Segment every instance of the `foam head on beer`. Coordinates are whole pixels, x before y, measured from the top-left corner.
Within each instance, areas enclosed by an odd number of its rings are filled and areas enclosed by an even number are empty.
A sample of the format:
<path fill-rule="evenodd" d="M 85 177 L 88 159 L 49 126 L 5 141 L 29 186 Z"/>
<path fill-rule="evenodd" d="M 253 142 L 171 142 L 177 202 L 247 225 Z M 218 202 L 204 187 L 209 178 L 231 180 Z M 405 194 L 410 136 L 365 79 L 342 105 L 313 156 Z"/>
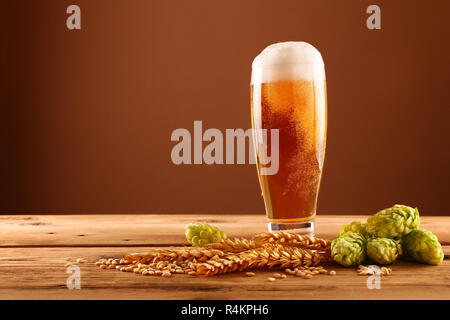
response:
<path fill-rule="evenodd" d="M 324 64 L 320 52 L 313 46 L 305 42 L 297 42 L 292 41 L 273 44 L 265 48 L 254 60 L 252 66 L 252 77 L 251 84 L 264 83 L 268 83 L 280 81 L 298 80 L 317 81 L 325 79 Z"/>

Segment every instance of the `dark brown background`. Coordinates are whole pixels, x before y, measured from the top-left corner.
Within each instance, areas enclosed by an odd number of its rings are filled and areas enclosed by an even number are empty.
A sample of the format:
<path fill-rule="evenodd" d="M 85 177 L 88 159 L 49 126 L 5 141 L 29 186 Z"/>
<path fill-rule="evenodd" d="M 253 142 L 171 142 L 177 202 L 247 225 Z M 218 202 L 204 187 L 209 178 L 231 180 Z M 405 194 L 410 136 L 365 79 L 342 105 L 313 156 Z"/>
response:
<path fill-rule="evenodd" d="M 450 175 L 449 116 L 449 1 L 263 1 L 259 0 L 127 1 L 63 1 L 10 1 L 2 6 L 1 35 L 1 169 L 1 213 L 260 213 L 264 210 L 254 165 L 175 166 L 170 162 L 171 132 L 178 127 L 192 130 L 193 120 L 203 120 L 204 128 L 250 128 L 249 81 L 252 59 L 267 45 L 278 41 L 301 40 L 308 41 L 321 51 L 326 64 L 329 109 L 328 143 L 323 180 L 319 201 L 319 213 L 370 213 L 398 202 L 418 206 L 424 215 L 446 215 L 450 213 L 449 188 Z M 365 25 L 367 5 L 379 4 L 382 11 L 382 31 L 369 31 Z M 77 3 L 82 9 L 82 31 L 66 30 L 66 6 Z"/>

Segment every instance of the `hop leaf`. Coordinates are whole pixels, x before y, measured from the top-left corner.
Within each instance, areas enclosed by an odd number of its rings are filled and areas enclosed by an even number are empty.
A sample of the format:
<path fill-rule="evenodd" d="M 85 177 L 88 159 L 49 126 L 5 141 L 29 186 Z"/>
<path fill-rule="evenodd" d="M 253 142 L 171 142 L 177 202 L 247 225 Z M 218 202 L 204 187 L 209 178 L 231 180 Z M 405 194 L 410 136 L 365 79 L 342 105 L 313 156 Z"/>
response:
<path fill-rule="evenodd" d="M 367 242 L 364 236 L 358 233 L 348 231 L 343 233 L 336 239 L 332 241 L 331 248 L 331 254 L 333 259 L 340 264 L 346 267 L 356 266 L 360 264 L 364 261 L 365 257 L 365 253 Z"/>
<path fill-rule="evenodd" d="M 378 212 L 367 220 L 366 226 L 366 230 L 369 236 L 376 237 L 396 239 L 400 239 L 404 235 L 414 230 L 419 228 L 420 221 L 418 209 L 402 205 L 394 205 L 393 207 L 382 210 Z"/>
<path fill-rule="evenodd" d="M 341 228 L 340 235 L 344 233 L 349 231 L 362 234 L 364 236 L 366 236 L 366 222 L 364 221 L 354 221 L 347 225 L 345 225 Z"/>
<path fill-rule="evenodd" d="M 383 265 L 387 264 L 391 264 L 395 261 L 399 254 L 399 246 L 397 242 L 391 239 L 387 238 L 374 238 L 368 240 L 367 247 L 367 255 L 370 259 L 379 264 Z"/>
<path fill-rule="evenodd" d="M 214 243 L 227 238 L 225 233 L 217 228 L 211 225 L 207 224 L 203 224 L 195 222 L 193 222 L 185 226 L 185 233 L 187 240 L 192 246 L 203 247 L 210 243 Z"/>
<path fill-rule="evenodd" d="M 418 262 L 435 265 L 442 263 L 444 255 L 441 245 L 438 240 L 437 236 L 433 233 L 429 231 L 425 230 L 414 230 L 407 234 L 403 236 L 401 241 L 402 245 L 402 254 L 406 259 Z"/>

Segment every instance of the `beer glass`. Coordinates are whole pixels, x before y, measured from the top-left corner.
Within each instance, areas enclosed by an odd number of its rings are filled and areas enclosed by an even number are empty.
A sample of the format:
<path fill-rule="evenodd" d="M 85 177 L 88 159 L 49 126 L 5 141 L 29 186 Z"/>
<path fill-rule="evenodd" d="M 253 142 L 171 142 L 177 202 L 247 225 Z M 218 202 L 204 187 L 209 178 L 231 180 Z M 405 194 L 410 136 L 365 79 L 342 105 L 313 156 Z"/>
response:
<path fill-rule="evenodd" d="M 287 231 L 314 236 L 314 221 L 326 147 L 327 108 L 324 64 L 320 52 L 310 44 L 303 42 L 284 42 L 268 46 L 255 58 L 252 65 L 251 88 L 251 100 L 253 139 L 258 175 L 267 214 L 269 231 Z M 263 170 L 267 163 L 267 156 L 278 151 L 279 164 L 277 173 L 264 174 Z M 276 149 L 270 142 L 270 130 L 278 129 L 278 145 Z M 261 132 L 268 133 L 264 136 Z"/>

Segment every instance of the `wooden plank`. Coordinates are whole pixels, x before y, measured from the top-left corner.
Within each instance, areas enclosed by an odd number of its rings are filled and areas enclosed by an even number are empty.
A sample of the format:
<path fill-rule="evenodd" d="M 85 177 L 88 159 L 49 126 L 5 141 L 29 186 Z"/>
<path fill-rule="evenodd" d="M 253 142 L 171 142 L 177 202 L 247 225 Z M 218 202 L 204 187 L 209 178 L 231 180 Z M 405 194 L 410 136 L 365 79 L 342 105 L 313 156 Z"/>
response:
<path fill-rule="evenodd" d="M 136 247 L 120 248 L 0 248 L 0 299 L 450 299 L 450 261 L 446 260 L 441 266 L 430 266 L 399 261 L 392 266 L 393 272 L 391 276 L 381 278 L 381 289 L 368 289 L 366 283 L 367 277 L 357 275 L 354 268 L 347 269 L 333 265 L 332 269 L 337 271 L 336 276 L 318 275 L 309 280 L 290 276 L 286 279 L 270 283 L 265 280 L 274 272 L 266 271 L 257 271 L 255 277 L 248 278 L 241 273 L 229 274 L 213 277 L 178 275 L 168 278 L 145 276 L 111 270 L 100 270 L 92 264 L 101 257 L 119 257 L 132 251 L 144 251 L 149 248 Z M 87 258 L 88 263 L 80 264 L 81 274 L 81 290 L 69 290 L 66 286 L 67 273 L 64 265 L 69 261 L 74 261 L 79 257 Z M 450 247 L 446 246 L 444 251 L 449 252 Z"/>
<path fill-rule="evenodd" d="M 251 237 L 258 233 L 267 231 L 265 215 L 201 215 L 187 214 L 183 215 L 167 214 L 149 214 L 147 215 L 18 215 L 0 216 L 0 229 L 2 233 L 2 239 L 0 247 L 31 246 L 143 246 L 185 245 L 186 241 L 184 235 L 184 226 L 193 221 L 207 222 L 217 226 L 226 232 L 229 237 Z M 318 215 L 316 219 L 316 236 L 329 239 L 335 238 L 341 226 L 355 220 L 365 220 L 368 216 Z M 421 227 L 435 232 L 443 244 L 450 244 L 450 217 L 433 217 L 427 216 L 422 218 Z"/>

